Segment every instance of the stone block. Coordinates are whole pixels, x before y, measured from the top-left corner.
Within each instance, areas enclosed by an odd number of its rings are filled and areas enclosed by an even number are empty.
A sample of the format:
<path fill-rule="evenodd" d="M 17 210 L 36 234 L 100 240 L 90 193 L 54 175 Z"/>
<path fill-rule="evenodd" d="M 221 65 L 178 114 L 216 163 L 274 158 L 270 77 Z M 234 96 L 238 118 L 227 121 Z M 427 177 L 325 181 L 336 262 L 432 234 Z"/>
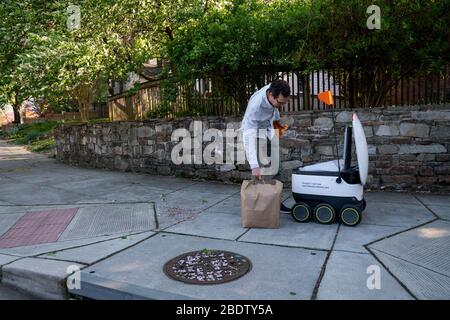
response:
<path fill-rule="evenodd" d="M 436 155 L 432 154 L 419 154 L 416 158 L 417 161 L 424 162 L 435 161 L 436 159 Z"/>
<path fill-rule="evenodd" d="M 378 115 L 375 114 L 370 112 L 358 112 L 358 117 L 361 122 L 375 121 L 378 120 Z"/>
<path fill-rule="evenodd" d="M 329 145 L 320 145 L 315 147 L 315 150 L 318 154 L 323 155 L 330 156 L 334 155 L 334 147 Z"/>
<path fill-rule="evenodd" d="M 382 182 L 385 183 L 395 183 L 399 184 L 404 183 L 414 184 L 417 182 L 415 176 L 407 175 L 397 175 L 387 176 L 387 175 L 382 177 Z"/>
<path fill-rule="evenodd" d="M 431 127 L 431 131 L 430 136 L 434 138 L 443 139 L 450 139 L 450 126 L 446 126 L 438 125 L 439 126 L 435 126 Z"/>
<path fill-rule="evenodd" d="M 408 137 L 394 137 L 390 140 L 392 144 L 410 144 L 412 142 L 412 138 Z"/>
<path fill-rule="evenodd" d="M 437 175 L 446 175 L 450 174 L 450 166 L 438 166 L 440 167 L 435 167 L 434 169 L 434 173 Z"/>
<path fill-rule="evenodd" d="M 301 161 L 297 160 L 293 160 L 291 161 L 286 161 L 281 163 L 282 170 L 283 169 L 290 170 L 295 169 L 304 165 L 303 164 Z"/>
<path fill-rule="evenodd" d="M 437 177 L 438 179 L 438 183 L 442 185 L 450 186 L 450 175 L 442 175 L 441 177 L 441 175 Z"/>
<path fill-rule="evenodd" d="M 304 128 L 311 127 L 312 123 L 310 118 L 302 118 L 304 119 L 299 119 L 295 121 L 294 126 L 298 127 L 299 128 Z"/>
<path fill-rule="evenodd" d="M 424 112 L 422 111 L 415 111 L 411 112 L 411 115 L 412 119 L 420 121 L 427 120 L 425 121 L 440 120 L 450 120 L 450 112 L 448 111 L 436 111 L 428 110 Z"/>
<path fill-rule="evenodd" d="M 414 155 L 407 154 L 403 155 L 400 155 L 399 158 L 400 161 L 414 161 L 416 160 L 416 156 Z"/>
<path fill-rule="evenodd" d="M 380 125 L 375 128 L 375 135 L 378 136 L 395 136 L 399 135 L 399 131 L 398 126 L 394 125 L 389 125 L 391 126 L 385 125 Z"/>
<path fill-rule="evenodd" d="M 282 116 L 280 120 L 283 124 L 287 124 L 290 127 L 292 127 L 295 122 L 295 120 L 293 116 Z"/>
<path fill-rule="evenodd" d="M 369 138 L 373 136 L 373 127 L 371 126 L 366 126 L 362 129 L 364 129 L 364 131 L 366 138 Z"/>
<path fill-rule="evenodd" d="M 157 169 L 157 173 L 159 174 L 166 175 L 170 175 L 171 173 L 171 168 L 168 166 L 158 166 Z"/>
<path fill-rule="evenodd" d="M 397 154 L 398 150 L 398 147 L 395 145 L 381 145 L 377 147 L 380 154 Z"/>
<path fill-rule="evenodd" d="M 282 147 L 289 148 L 296 148 L 305 147 L 310 145 L 310 143 L 308 140 L 302 139 L 287 138 L 283 138 L 280 140 L 280 144 Z"/>
<path fill-rule="evenodd" d="M 138 131 L 137 134 L 138 138 L 148 138 L 152 136 L 154 134 L 155 130 L 147 126 L 141 126 L 143 127 L 139 127 L 137 131 Z"/>
<path fill-rule="evenodd" d="M 158 161 L 159 159 L 160 161 L 165 160 L 166 153 L 165 150 L 159 149 L 154 152 L 154 155 Z"/>
<path fill-rule="evenodd" d="M 434 176 L 420 176 L 418 177 L 417 178 L 417 183 L 421 185 L 431 185 L 437 182 L 438 180 L 438 178 Z"/>
<path fill-rule="evenodd" d="M 391 161 L 376 161 L 375 164 L 376 167 L 379 168 L 387 168 L 391 167 L 392 164 Z"/>
<path fill-rule="evenodd" d="M 116 156 L 114 159 L 114 167 L 119 170 L 124 171 L 128 170 L 129 166 L 129 165 L 128 161 L 124 160 L 121 156 Z"/>
<path fill-rule="evenodd" d="M 314 127 L 321 129 L 326 129 L 328 130 L 332 128 L 333 126 L 333 122 L 331 118 L 321 117 L 319 118 L 317 118 L 314 122 Z"/>
<path fill-rule="evenodd" d="M 434 172 L 432 167 L 421 167 L 419 170 L 419 175 L 422 176 L 433 176 Z"/>
<path fill-rule="evenodd" d="M 436 156 L 436 161 L 440 161 L 445 162 L 450 161 L 450 154 L 439 154 L 437 155 Z"/>
<path fill-rule="evenodd" d="M 413 175 L 417 174 L 418 170 L 418 167 L 414 166 L 402 165 L 400 166 L 393 166 L 387 170 L 386 171 L 387 174 L 392 175 Z"/>
<path fill-rule="evenodd" d="M 149 155 L 153 154 L 154 150 L 154 147 L 152 146 L 143 146 L 142 149 L 143 154 L 145 155 Z"/>
<path fill-rule="evenodd" d="M 342 123 L 348 123 L 352 121 L 352 114 L 354 113 L 347 111 L 341 111 L 343 112 L 339 112 L 336 117 L 336 122 Z"/>
<path fill-rule="evenodd" d="M 400 145 L 399 155 L 400 154 L 410 154 L 429 153 L 445 153 L 448 151 L 447 150 L 443 145 L 439 144 L 433 144 L 431 145 Z"/>
<path fill-rule="evenodd" d="M 419 137 L 420 137 L 424 138 L 429 137 L 430 130 L 430 126 L 425 124 L 417 123 L 401 123 L 400 128 L 400 133 L 402 136 Z"/>
<path fill-rule="evenodd" d="M 228 172 L 236 169 L 236 166 L 232 164 L 223 164 L 218 166 L 218 170 L 221 172 Z"/>
<path fill-rule="evenodd" d="M 377 147 L 375 146 L 370 146 L 369 144 L 368 149 L 368 154 L 371 155 L 376 155 L 377 153 Z"/>

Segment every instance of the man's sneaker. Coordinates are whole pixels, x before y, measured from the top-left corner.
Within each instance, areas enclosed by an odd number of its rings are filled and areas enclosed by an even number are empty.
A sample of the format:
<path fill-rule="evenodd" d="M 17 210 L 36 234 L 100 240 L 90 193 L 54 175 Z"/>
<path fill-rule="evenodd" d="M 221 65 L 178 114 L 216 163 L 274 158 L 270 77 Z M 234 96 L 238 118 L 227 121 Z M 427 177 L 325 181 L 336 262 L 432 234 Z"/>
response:
<path fill-rule="evenodd" d="M 287 207 L 282 203 L 280 203 L 280 209 L 281 213 L 287 214 L 291 214 L 291 209 Z"/>

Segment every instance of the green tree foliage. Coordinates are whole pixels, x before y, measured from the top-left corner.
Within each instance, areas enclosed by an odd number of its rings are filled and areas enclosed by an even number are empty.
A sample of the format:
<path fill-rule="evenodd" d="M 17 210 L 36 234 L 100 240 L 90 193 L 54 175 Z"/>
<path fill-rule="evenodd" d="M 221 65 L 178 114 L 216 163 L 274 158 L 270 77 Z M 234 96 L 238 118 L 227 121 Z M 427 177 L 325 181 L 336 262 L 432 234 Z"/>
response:
<path fill-rule="evenodd" d="M 450 0 L 359 0 L 97 0 L 3 0 L 0 5 L 0 101 L 12 103 L 16 111 L 22 100 L 30 97 L 45 98 L 53 107 L 74 100 L 86 121 L 88 114 L 88 106 L 97 99 L 104 99 L 107 92 L 106 81 L 126 79 L 131 71 L 137 72 L 149 58 L 159 57 L 169 61 L 172 80 L 192 83 L 193 79 L 209 77 L 221 94 L 232 97 L 243 109 L 250 93 L 265 82 L 264 74 L 298 68 L 306 74 L 314 69 L 341 67 L 351 75 L 343 85 L 354 106 L 378 106 L 386 93 L 399 79 L 416 75 L 420 72 L 436 70 L 450 61 L 450 20 Z M 369 15 L 366 10 L 372 3 L 381 7 L 381 30 L 369 30 L 365 24 Z M 67 29 L 68 5 L 79 5 L 81 16 L 79 28 Z M 166 86 L 165 94 L 174 100 L 172 86 Z"/>
<path fill-rule="evenodd" d="M 14 110 L 16 123 L 20 121 L 19 108 L 24 98 L 23 89 L 25 85 L 23 75 L 15 73 L 20 64 L 18 56 L 33 47 L 29 40 L 31 35 L 48 32 L 54 28 L 54 20 L 53 13 L 57 7 L 54 2 L 39 0 L 25 0 L 21 1 L 11 0 L 4 0 L 0 2 L 0 107 L 6 104 L 11 104 Z"/>
<path fill-rule="evenodd" d="M 80 27 L 68 28 L 67 23 L 69 16 L 67 10 L 69 3 L 64 1 L 58 1 L 58 10 L 54 10 L 54 20 L 55 28 L 44 33 L 29 35 L 29 41 L 32 47 L 16 56 L 19 62 L 14 75 L 23 77 L 26 85 L 22 88 L 24 96 L 43 96 L 52 102 L 56 104 L 62 99 L 72 99 L 77 102 L 83 120 L 87 120 L 89 105 L 100 97 L 105 96 L 105 83 L 109 79 L 125 78 L 130 71 L 138 70 L 145 61 L 149 59 L 154 51 L 155 36 L 156 32 L 153 19 L 156 9 L 152 1 L 136 0 L 117 1 L 101 0 L 85 0 L 71 3 L 80 7 Z"/>
<path fill-rule="evenodd" d="M 315 21 L 311 26 L 309 44 L 313 50 L 308 55 L 317 66 L 333 67 L 341 66 L 350 75 L 346 87 L 352 105 L 363 107 L 375 107 L 381 105 L 386 94 L 399 80 L 415 76 L 420 73 L 435 72 L 441 70 L 443 65 L 450 62 L 450 0 L 435 1 L 425 0 L 382 0 L 378 1 L 366 0 L 316 0 L 313 5 L 318 13 Z M 381 12 L 381 28 L 372 30 L 367 28 L 366 21 L 370 14 L 366 13 L 367 8 L 373 4 L 379 5 Z M 358 88 L 353 86 L 358 82 Z"/>
<path fill-rule="evenodd" d="M 350 76 L 345 80 L 341 79 L 343 90 L 351 100 L 352 106 L 375 107 L 380 105 L 389 89 L 401 79 L 414 76 L 421 72 L 435 71 L 450 61 L 450 14 L 450 0 L 432 1 L 427 0 L 401 1 L 382 0 L 374 2 L 370 0 L 295 0 L 287 1 L 233 0 L 222 10 L 213 10 L 198 20 L 191 21 L 178 29 L 177 37 L 169 44 L 168 57 L 176 66 L 176 74 L 181 78 L 204 77 L 223 80 L 226 90 L 245 106 L 246 99 L 255 86 L 260 87 L 264 73 L 299 68 L 306 74 L 314 69 L 342 67 Z M 373 3 L 381 8 L 381 29 L 369 30 L 366 23 L 370 15 L 366 10 Z"/>
<path fill-rule="evenodd" d="M 306 44 L 304 35 L 310 18 L 309 5 L 293 5 L 299 1 L 277 1 L 269 4 L 264 1 L 254 0 L 248 1 L 236 0 L 230 2 L 226 5 L 211 10 L 200 19 L 190 21 L 178 29 L 174 41 L 168 44 L 168 56 L 175 66 L 176 76 L 185 79 L 208 77 L 212 78 L 213 82 L 221 82 L 216 88 L 223 88 L 225 94 L 233 96 L 238 103 L 243 107 L 248 97 L 248 92 L 261 85 L 264 81 L 263 77 L 265 73 L 291 69 L 299 66 L 298 54 Z"/>
<path fill-rule="evenodd" d="M 179 23 L 183 23 L 190 15 L 202 12 L 208 2 L 180 0 L 80 0 L 76 1 L 6 0 L 0 4 L 1 38 L 0 58 L 2 63 L 0 89 L 3 97 L 8 100 L 15 96 L 20 100 L 30 97 L 43 97 L 53 105 L 58 105 L 71 100 L 76 102 L 81 113 L 83 121 L 87 119 L 89 105 L 97 99 L 104 98 L 107 93 L 105 83 L 110 79 L 126 79 L 130 71 L 137 72 L 148 59 L 159 55 L 163 45 L 172 38 L 172 29 Z M 73 13 L 67 11 L 70 4 L 80 7 L 80 28 L 68 28 L 67 21 Z"/>

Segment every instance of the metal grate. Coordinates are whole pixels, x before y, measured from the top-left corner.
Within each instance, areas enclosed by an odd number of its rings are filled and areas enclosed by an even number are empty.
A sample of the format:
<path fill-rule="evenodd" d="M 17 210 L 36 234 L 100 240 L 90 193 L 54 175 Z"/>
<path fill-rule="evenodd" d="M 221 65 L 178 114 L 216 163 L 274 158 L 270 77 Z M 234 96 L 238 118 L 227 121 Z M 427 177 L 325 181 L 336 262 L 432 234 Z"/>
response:
<path fill-rule="evenodd" d="M 202 285 L 217 284 L 223 283 L 235 280 L 241 277 L 251 270 L 252 265 L 250 260 L 244 256 L 232 252 L 217 250 L 212 250 L 204 249 L 204 250 L 185 253 L 174 258 L 167 262 L 164 266 L 164 271 L 166 275 L 175 280 L 191 284 L 198 284 Z"/>

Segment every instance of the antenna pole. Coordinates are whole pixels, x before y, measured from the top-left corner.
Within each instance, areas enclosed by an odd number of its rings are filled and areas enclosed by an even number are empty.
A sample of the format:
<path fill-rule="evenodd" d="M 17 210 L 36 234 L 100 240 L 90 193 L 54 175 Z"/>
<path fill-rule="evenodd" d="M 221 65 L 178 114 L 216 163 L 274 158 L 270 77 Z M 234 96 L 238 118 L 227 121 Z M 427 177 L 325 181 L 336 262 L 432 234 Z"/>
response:
<path fill-rule="evenodd" d="M 340 166 L 340 162 L 338 150 L 337 136 L 336 133 L 336 126 L 334 114 L 333 105 L 331 105 L 332 114 L 333 126 L 334 135 L 335 141 L 336 153 L 338 164 L 338 174 L 339 176 L 337 180 L 335 181 L 339 184 L 342 182 Z"/>

